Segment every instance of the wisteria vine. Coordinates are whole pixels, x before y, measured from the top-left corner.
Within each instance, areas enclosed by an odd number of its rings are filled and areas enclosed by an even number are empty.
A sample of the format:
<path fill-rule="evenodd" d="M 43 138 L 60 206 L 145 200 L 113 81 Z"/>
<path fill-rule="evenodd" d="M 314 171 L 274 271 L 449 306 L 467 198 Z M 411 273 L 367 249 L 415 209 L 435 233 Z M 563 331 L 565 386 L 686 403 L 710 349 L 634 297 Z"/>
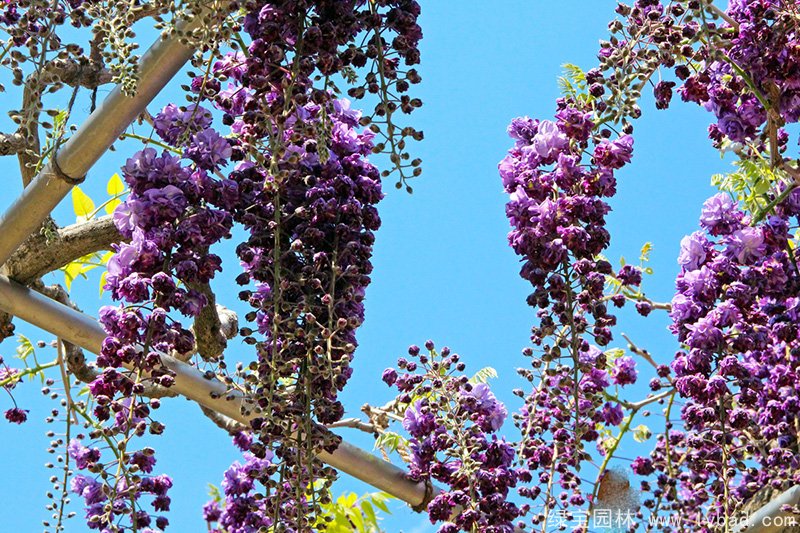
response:
<path fill-rule="evenodd" d="M 511 230 L 507 242 L 521 260 L 520 276 L 532 287 L 526 303 L 535 311 L 521 387 L 513 391 L 521 406 L 510 417 L 520 436 L 514 442 L 501 434 L 508 411 L 479 374 L 469 380 L 462 357 L 429 341 L 382 374 L 399 395 L 384 407 L 367 407 L 371 428 L 409 463 L 408 477 L 429 489 L 419 507 L 442 532 L 540 530 L 590 531 L 613 494 L 624 501 L 625 529 L 654 529 L 652 517 L 680 516 L 662 530 L 728 532 L 762 500 L 800 483 L 797 458 L 800 421 L 800 292 L 796 230 L 800 227 L 800 170 L 791 126 L 800 120 L 800 3 L 796 0 L 731 0 L 724 10 L 703 0 L 637 0 L 631 5 L 619 3 L 594 69 L 571 69 L 550 119 L 515 118 L 507 130 L 514 144 L 498 166 Z M 118 304 L 99 310 L 106 337 L 89 383 L 90 401 L 72 402 L 61 340 L 56 362 L 14 369 L 0 357 L 0 385 L 14 403 L 4 414 L 8 423 L 23 424 L 29 414 L 11 394 L 24 378 L 58 366 L 64 376 L 67 433 L 51 445 L 66 450 L 65 476 L 53 485 L 82 498 L 88 528 L 104 531 L 147 531 L 167 529 L 172 478 L 156 471 L 156 451 L 133 438 L 165 432 L 153 413 L 175 381 L 163 358 L 188 360 L 244 397 L 250 426 L 236 426 L 234 442 L 244 455 L 224 473 L 221 492 L 202 509 L 210 532 L 325 530 L 335 472 L 316 457 L 340 444 L 327 427 L 341 422 L 346 412 L 339 395 L 352 376 L 366 294 L 385 178 L 396 174 L 398 189 L 422 171 L 405 146 L 423 134 L 398 120 L 422 104 L 408 93 L 419 77 L 420 5 L 414 0 L 247 0 L 210 19 L 225 31 L 188 36 L 202 46 L 187 84 L 188 105 L 171 104 L 141 119 L 152 127 L 151 137 L 124 134 L 145 143 L 120 171 L 130 192 L 112 216 L 121 239 L 107 265 L 105 288 Z M 714 116 L 708 132 L 713 146 L 736 157 L 737 172 L 714 180 L 721 190 L 702 206 L 699 230 L 682 239 L 675 297 L 658 303 L 644 293 L 646 266 L 625 264 L 615 269 L 605 255 L 612 238 L 605 224 L 621 174 L 632 172 L 634 122 L 643 112 L 642 96 L 648 88 L 658 110 L 667 110 L 675 98 L 700 105 Z M 42 110 L 41 93 L 48 84 L 97 87 L 101 79 L 116 79 L 127 93 L 136 89 L 131 21 L 168 12 L 176 5 L 137 5 L 128 16 L 97 2 L 39 3 L 5 2 L 0 22 L 10 39 L 0 58 L 27 89 L 30 106 L 11 117 L 20 125 L 23 178 L 45 160 L 36 131 Z M 212 249 L 239 230 L 239 298 L 250 307 L 238 332 L 253 354 L 230 372 L 223 340 L 208 348 L 201 325 L 219 318 L 211 287 L 223 261 Z M 626 349 L 615 348 L 616 309 L 630 303 L 643 318 L 665 310 L 680 348 L 671 361 L 660 361 L 626 337 Z M 622 439 L 652 431 L 633 422 L 661 405 L 666 423 L 650 453 L 633 458 L 625 469 L 638 478 L 641 497 L 632 497 L 627 474 L 616 469 Z M 47 36 L 66 23 L 95 30 L 90 53 Z M 22 66 L 39 63 L 59 49 L 59 75 L 39 68 L 25 81 Z M 65 117 L 60 117 L 46 141 L 51 154 L 65 133 Z M 635 402 L 627 397 L 647 371 L 650 394 Z M 379 170 L 372 154 L 385 154 L 388 169 Z M 79 416 L 85 430 L 74 435 L 69 428 Z M 367 114 L 354 108 L 362 98 L 371 103 Z M 73 70 L 92 79 L 69 82 Z M 408 438 L 389 431 L 394 419 Z"/>

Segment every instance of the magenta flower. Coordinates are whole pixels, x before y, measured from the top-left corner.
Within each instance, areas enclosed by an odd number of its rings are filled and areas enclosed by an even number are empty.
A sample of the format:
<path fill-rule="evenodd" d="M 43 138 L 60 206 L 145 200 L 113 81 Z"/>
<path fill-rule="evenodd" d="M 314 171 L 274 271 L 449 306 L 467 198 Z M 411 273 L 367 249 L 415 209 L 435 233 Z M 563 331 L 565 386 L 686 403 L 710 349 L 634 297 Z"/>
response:
<path fill-rule="evenodd" d="M 636 364 L 634 360 L 629 356 L 624 356 L 615 360 L 611 373 L 614 383 L 622 386 L 635 383 L 637 378 L 637 372 L 635 368 Z"/>
<path fill-rule="evenodd" d="M 741 214 L 737 211 L 735 203 L 728 194 L 722 193 L 717 193 L 704 202 L 701 214 L 700 221 L 701 226 L 707 230 L 713 235 L 719 235 L 725 233 L 729 233 L 734 227 L 738 226 L 741 219 Z"/>

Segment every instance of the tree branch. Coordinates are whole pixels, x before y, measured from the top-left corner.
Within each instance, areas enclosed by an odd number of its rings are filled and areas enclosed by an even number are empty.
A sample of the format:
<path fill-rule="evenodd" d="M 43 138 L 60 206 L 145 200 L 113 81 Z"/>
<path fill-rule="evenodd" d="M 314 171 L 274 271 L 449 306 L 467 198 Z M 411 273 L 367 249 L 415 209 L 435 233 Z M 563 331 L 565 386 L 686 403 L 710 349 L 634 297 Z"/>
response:
<path fill-rule="evenodd" d="M 216 425 L 230 434 L 233 435 L 240 432 L 249 430 L 250 428 L 239 422 L 227 416 L 221 414 L 214 410 L 208 408 L 200 404 L 199 406 L 203 414 L 207 417 Z"/>
<path fill-rule="evenodd" d="M 637 355 L 641 357 L 657 370 L 659 365 L 654 361 L 650 353 L 646 350 L 639 347 L 624 333 L 620 334 L 628 343 L 628 350 Z"/>
<path fill-rule="evenodd" d="M 60 83 L 72 87 L 81 87 L 93 89 L 102 85 L 111 83 L 113 79 L 112 73 L 106 68 L 102 61 L 96 61 L 84 56 L 77 58 L 55 59 L 47 63 L 42 70 L 38 80 L 43 85 L 51 85 Z"/>
<path fill-rule="evenodd" d="M 0 134 L 0 156 L 13 155 L 18 153 L 26 147 L 25 139 L 23 135 L 19 133 L 14 133 L 12 134 Z"/>
<path fill-rule="evenodd" d="M 10 337 L 14 335 L 15 327 L 12 321 L 14 317 L 0 310 L 0 343 L 5 339 Z"/>
<path fill-rule="evenodd" d="M 377 435 L 378 431 L 374 425 L 354 417 L 343 419 L 331 424 L 327 424 L 325 427 L 329 429 L 342 428 L 353 428 L 370 434 Z"/>
<path fill-rule="evenodd" d="M 57 230 L 54 236 L 47 237 L 41 233 L 32 235 L 0 270 L 1 273 L 22 284 L 30 284 L 43 276 L 77 259 L 98 251 L 109 250 L 112 244 L 121 241 L 122 237 L 114 224 L 111 216 L 106 216 L 71 225 Z M 205 361 L 214 360 L 223 353 L 227 345 L 227 340 L 235 337 L 238 333 L 238 318 L 236 313 L 216 303 L 215 295 L 208 284 L 191 284 L 189 287 L 207 296 L 208 304 L 196 319 L 192 328 L 196 338 L 196 351 L 187 355 L 185 359 L 197 352 Z"/>
<path fill-rule="evenodd" d="M 33 234 L 19 249 L 0 270 L 4 274 L 22 284 L 28 284 L 44 275 L 88 254 L 104 250 L 109 250 L 112 243 L 119 242 L 122 238 L 115 226 L 110 215 L 67 226 L 56 231 L 55 237 L 48 237 L 40 233 Z"/>
<path fill-rule="evenodd" d="M 236 314 L 222 306 L 217 305 L 215 295 L 208 284 L 186 284 L 192 289 L 201 293 L 206 296 L 208 303 L 196 318 L 192 328 L 196 339 L 196 352 L 206 361 L 212 361 L 222 355 L 227 345 L 227 340 L 235 337 L 238 333 L 238 318 Z"/>

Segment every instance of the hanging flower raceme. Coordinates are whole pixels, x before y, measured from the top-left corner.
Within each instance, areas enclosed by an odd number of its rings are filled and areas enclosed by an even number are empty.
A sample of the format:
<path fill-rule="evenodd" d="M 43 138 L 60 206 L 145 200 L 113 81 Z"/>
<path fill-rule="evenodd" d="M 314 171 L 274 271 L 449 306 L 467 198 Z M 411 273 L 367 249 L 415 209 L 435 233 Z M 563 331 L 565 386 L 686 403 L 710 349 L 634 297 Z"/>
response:
<path fill-rule="evenodd" d="M 0 355 L 0 388 L 14 400 L 12 391 L 19 382 L 23 373 L 20 369 L 9 367 L 5 362 L 4 358 Z M 27 421 L 28 410 L 23 409 L 17 406 L 16 401 L 14 401 L 14 407 L 5 410 L 4 415 L 5 419 L 10 423 L 18 424 L 22 424 Z"/>
<path fill-rule="evenodd" d="M 196 78 L 190 87 L 200 97 L 212 100 L 239 143 L 231 157 L 239 162 L 232 176 L 239 199 L 232 213 L 251 235 L 237 250 L 245 271 L 237 280 L 248 288 L 240 294 L 254 309 L 246 318 L 253 326 L 243 330 L 246 342 L 255 346 L 257 361 L 250 367 L 255 373 L 246 384 L 260 413 L 254 422 L 257 438 L 252 452 L 260 458 L 273 449 L 280 479 L 290 480 L 296 490 L 280 509 L 271 499 L 263 512 L 287 527 L 299 530 L 308 528 L 319 509 L 315 499 L 328 490 L 314 481 L 333 478 L 335 473 L 314 457 L 322 448 L 333 449 L 339 441 L 316 425 L 339 421 L 344 411 L 337 397 L 352 373 L 349 364 L 357 344 L 354 331 L 362 323 L 364 290 L 369 282 L 371 246 L 380 221 L 374 206 L 382 196 L 379 174 L 365 156 L 397 142 L 372 144 L 373 134 L 416 136 L 414 129 L 388 126 L 390 118 L 372 125 L 372 131 L 359 132 L 359 121 L 371 122 L 334 97 L 337 73 L 353 84 L 354 68 L 370 71 L 348 94 L 357 99 L 369 93 L 381 96 L 375 114 L 382 118 L 399 109 L 407 113 L 420 104 L 404 93 L 421 78 L 411 66 L 419 62 L 419 6 L 414 0 L 392 0 L 366 3 L 319 0 L 265 2 L 260 0 L 244 3 L 243 31 L 252 39 L 246 51 L 229 54 L 212 66 L 213 78 Z M 268 494 L 283 490 L 278 480 L 259 476 Z M 203 146 L 214 146 L 215 139 L 205 139 Z M 324 87 L 314 85 L 322 77 Z"/>
<path fill-rule="evenodd" d="M 330 434 L 320 433 L 312 420 L 327 424 L 339 420 L 344 412 L 338 396 L 351 374 L 350 362 L 357 345 L 355 330 L 364 320 L 363 298 L 371 270 L 370 255 L 380 220 L 374 206 L 382 197 L 378 170 L 366 160 L 373 135 L 356 131 L 359 114 L 349 109 L 347 101 L 337 101 L 327 109 L 310 103 L 285 122 L 283 156 L 274 157 L 271 170 L 243 163 L 232 175 L 244 200 L 235 215 L 251 235 L 237 250 L 246 272 L 238 278 L 241 283 L 255 282 L 255 289 L 243 291 L 242 297 L 250 303 L 261 341 L 250 335 L 247 342 L 255 343 L 258 355 L 256 400 L 263 413 L 255 424 L 262 444 L 268 447 L 277 446 L 276 454 L 284 460 L 287 454 L 310 454 L 303 446 L 315 451 L 337 445 Z M 323 473 L 321 463 L 304 466 L 298 459 L 300 486 L 311 486 Z M 317 132 L 323 120 L 332 125 L 328 147 L 318 144 Z M 298 494 L 296 500 L 305 500 L 305 494 Z"/>
<path fill-rule="evenodd" d="M 409 447 L 411 452 L 410 475 L 412 479 L 429 482 L 433 480 L 447 485 L 448 489 L 436 495 L 426 506 L 432 523 L 442 522 L 439 532 L 473 531 L 477 529 L 495 532 L 512 531 L 515 520 L 522 512 L 509 498 L 509 490 L 516 486 L 520 474 L 514 466 L 515 451 L 513 445 L 495 434 L 501 427 L 507 415 L 506 407 L 498 401 L 485 383 L 471 383 L 462 373 L 466 366 L 446 346 L 438 352 L 429 340 L 425 345 L 428 354 L 421 354 L 418 346 L 408 348 L 413 360 L 398 359 L 399 372 L 390 368 L 384 372 L 383 381 L 399 390 L 398 403 L 406 406 L 403 425 L 410 436 Z"/>
<path fill-rule="evenodd" d="M 623 357 L 612 366 L 603 352 L 593 345 L 606 346 L 611 340 L 611 328 L 617 321 L 608 311 L 604 293 L 606 277 L 613 274 L 610 263 L 597 257 L 609 244 L 609 235 L 605 227 L 605 216 L 610 209 L 604 198 L 612 196 L 616 190 L 614 173 L 632 160 L 633 140 L 628 134 L 612 140 L 609 130 L 593 137 L 594 123 L 591 112 L 570 99 L 561 99 L 555 120 L 514 119 L 508 131 L 516 144 L 499 166 L 504 188 L 511 197 L 506 209 L 512 227 L 508 242 L 523 261 L 521 276 L 534 286 L 527 302 L 537 310 L 539 324 L 532 329 L 531 341 L 543 351 L 540 357 L 527 348 L 525 354 L 533 357 L 533 371 L 520 371 L 526 379 L 538 382 L 517 418 L 523 435 L 519 452 L 527 467 L 525 479 L 538 481 L 535 487 L 521 487 L 520 494 L 533 500 L 544 498 L 544 512 L 532 517 L 534 524 L 547 523 L 548 515 L 557 502 L 575 509 L 587 503 L 578 473 L 581 463 L 590 458 L 583 446 L 599 439 L 598 425 L 615 426 L 623 421 L 619 404 L 605 402 L 605 391 L 612 384 L 627 385 L 636 381 L 632 360 Z M 614 276 L 622 286 L 638 286 L 642 279 L 640 270 L 627 266 Z M 564 491 L 556 501 L 552 486 Z M 592 153 L 591 162 L 583 162 L 587 151 Z"/>
<path fill-rule="evenodd" d="M 672 362 L 677 391 L 688 401 L 680 411 L 686 436 L 678 457 L 667 460 L 667 449 L 657 449 L 651 462 L 662 474 L 657 487 L 672 507 L 694 520 L 715 520 L 720 523 L 764 486 L 782 490 L 800 482 L 795 454 L 798 444 L 796 432 L 800 391 L 796 377 L 800 369 L 800 339 L 798 335 L 800 284 L 796 263 L 798 259 L 789 232 L 789 224 L 796 225 L 800 209 L 800 193 L 792 192 L 766 221 L 755 224 L 728 195 L 720 193 L 705 202 L 700 220 L 703 229 L 683 239 L 679 259 L 682 269 L 676 283 L 677 291 L 672 303 L 673 330 L 684 347 Z M 686 466 L 677 477 L 670 466 L 678 459 Z M 697 502 L 713 503 L 706 517 Z"/>
<path fill-rule="evenodd" d="M 793 0 L 737 0 L 730 2 L 727 11 L 729 22 L 736 26 L 728 28 L 725 56 L 721 56 L 713 51 L 706 50 L 702 68 L 688 76 L 679 91 L 682 98 L 702 105 L 716 116 L 717 122 L 709 128 L 710 137 L 718 143 L 725 138 L 742 143 L 768 139 L 761 137 L 763 127 L 769 120 L 768 129 L 774 128 L 772 142 L 777 141 L 780 146 L 773 146 L 773 150 L 784 149 L 787 138 L 785 133 L 777 131 L 783 124 L 797 122 L 800 117 L 800 58 L 800 33 L 796 21 L 798 3 Z"/>
<path fill-rule="evenodd" d="M 105 370 L 88 386 L 96 403 L 94 416 L 109 425 L 101 431 L 106 438 L 116 436 L 126 443 L 117 460 L 120 465 L 116 475 L 103 478 L 105 485 L 102 502 L 86 496 L 89 527 L 103 528 L 110 524 L 118 524 L 121 517 L 128 516 L 132 521 L 128 527 L 142 528 L 149 525 L 149 514 L 135 503 L 141 494 L 153 493 L 156 511 L 167 511 L 170 507 L 167 492 L 172 483 L 167 476 L 140 476 L 137 471 L 150 472 L 155 461 L 152 451 L 135 453 L 127 443 L 131 435 L 160 434 L 164 426 L 150 419 L 151 408 L 157 407 L 157 400 L 145 401 L 141 395 L 151 385 L 170 387 L 174 379 L 161 362 L 161 354 L 189 354 L 195 347 L 194 335 L 174 317 L 175 312 L 195 318 L 208 303 L 202 292 L 187 287 L 208 283 L 221 268 L 220 258 L 208 252 L 209 247 L 230 234 L 233 219 L 227 211 L 236 202 L 234 182 L 217 179 L 210 174 L 231 155 L 231 145 L 210 128 L 210 113 L 200 108 L 179 109 L 169 105 L 155 118 L 156 132 L 182 156 L 149 148 L 137 152 L 124 166 L 123 175 L 131 194 L 114 212 L 114 222 L 125 241 L 115 246 L 115 255 L 109 260 L 106 287 L 114 299 L 125 302 L 117 307 L 103 307 L 100 312 L 100 320 L 107 334 L 97 364 Z M 81 477 L 75 493 L 95 495 L 97 480 Z M 167 522 L 160 518 L 155 524 L 163 529 Z M 121 365 L 131 369 L 131 374 L 118 371 Z M 91 434 L 92 439 L 100 436 L 99 429 Z"/>
<path fill-rule="evenodd" d="M 355 330 L 364 320 L 363 300 L 371 269 L 370 259 L 374 234 L 381 223 L 374 205 L 383 197 L 378 170 L 365 158 L 372 150 L 373 133 L 359 131 L 360 113 L 350 109 L 349 102 L 321 95 L 319 103 L 288 101 L 283 89 L 263 94 L 264 87 L 251 83 L 254 75 L 236 65 L 241 58 L 233 54 L 214 66 L 215 71 L 230 78 L 230 85 L 214 102 L 225 114 L 233 132 L 245 141 L 237 158 L 248 157 L 260 162 L 241 161 L 231 175 L 240 199 L 233 215 L 250 235 L 237 249 L 244 271 L 237 281 L 250 287 L 240 294 L 254 309 L 246 318 L 255 325 L 245 329 L 246 342 L 255 345 L 258 360 L 254 367 L 258 385 L 251 391 L 262 414 L 254 423 L 258 438 L 257 455 L 274 448 L 282 477 L 294 479 L 293 505 L 274 506 L 274 501 L 267 503 L 266 513 L 300 530 L 314 521 L 314 499 L 303 487 L 326 490 L 315 483 L 317 479 L 330 479 L 335 474 L 315 457 L 322 448 L 333 449 L 339 441 L 316 425 L 338 421 L 344 412 L 338 396 L 351 374 L 350 362 L 357 345 Z M 259 478 L 269 491 L 283 490 L 275 479 Z M 296 82 L 289 92 L 302 91 L 303 83 Z M 262 109 L 256 120 L 253 110 Z M 256 68 L 245 61 L 244 67 Z"/>
<path fill-rule="evenodd" d="M 203 516 L 208 524 L 209 531 L 216 533 L 247 533 L 272 526 L 276 523 L 281 523 L 282 514 L 277 516 L 268 512 L 266 499 L 257 496 L 257 480 L 274 474 L 278 468 L 271 462 L 272 456 L 269 451 L 262 460 L 247 451 L 251 444 L 251 436 L 247 433 L 240 433 L 233 439 L 236 446 L 244 452 L 244 463 L 234 462 L 225 473 L 221 486 L 224 498 L 211 500 L 203 508 Z M 273 499 L 279 499 L 289 506 L 292 501 L 291 488 L 285 484 L 282 489 L 289 493 L 282 496 L 276 494 Z"/>

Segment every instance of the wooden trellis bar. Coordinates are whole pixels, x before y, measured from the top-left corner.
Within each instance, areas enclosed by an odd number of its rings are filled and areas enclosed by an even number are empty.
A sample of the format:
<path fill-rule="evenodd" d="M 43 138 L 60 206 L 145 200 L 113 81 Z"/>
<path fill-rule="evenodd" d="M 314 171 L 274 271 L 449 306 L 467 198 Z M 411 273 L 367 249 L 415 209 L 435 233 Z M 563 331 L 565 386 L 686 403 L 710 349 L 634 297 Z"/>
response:
<path fill-rule="evenodd" d="M 101 326 L 92 318 L 0 275 L 0 309 L 41 328 L 68 342 L 98 355 L 106 335 Z M 414 506 L 426 500 L 432 490 L 423 483 L 409 480 L 402 469 L 343 441 L 334 453 L 323 452 L 319 457 L 328 464 Z M 183 396 L 219 413 L 245 424 L 249 423 L 250 417 L 243 415 L 241 408 L 245 398 L 242 394 L 230 392 L 222 382 L 216 379 L 207 379 L 199 369 L 167 355 L 161 355 L 164 365 L 175 373 L 175 382 L 171 389 Z"/>
<path fill-rule="evenodd" d="M 800 486 L 796 485 L 779 495 L 755 512 L 743 522 L 738 523 L 734 529 L 734 533 L 779 533 L 800 524 L 800 518 L 790 510 L 783 510 L 783 506 L 794 507 L 800 503 Z"/>

